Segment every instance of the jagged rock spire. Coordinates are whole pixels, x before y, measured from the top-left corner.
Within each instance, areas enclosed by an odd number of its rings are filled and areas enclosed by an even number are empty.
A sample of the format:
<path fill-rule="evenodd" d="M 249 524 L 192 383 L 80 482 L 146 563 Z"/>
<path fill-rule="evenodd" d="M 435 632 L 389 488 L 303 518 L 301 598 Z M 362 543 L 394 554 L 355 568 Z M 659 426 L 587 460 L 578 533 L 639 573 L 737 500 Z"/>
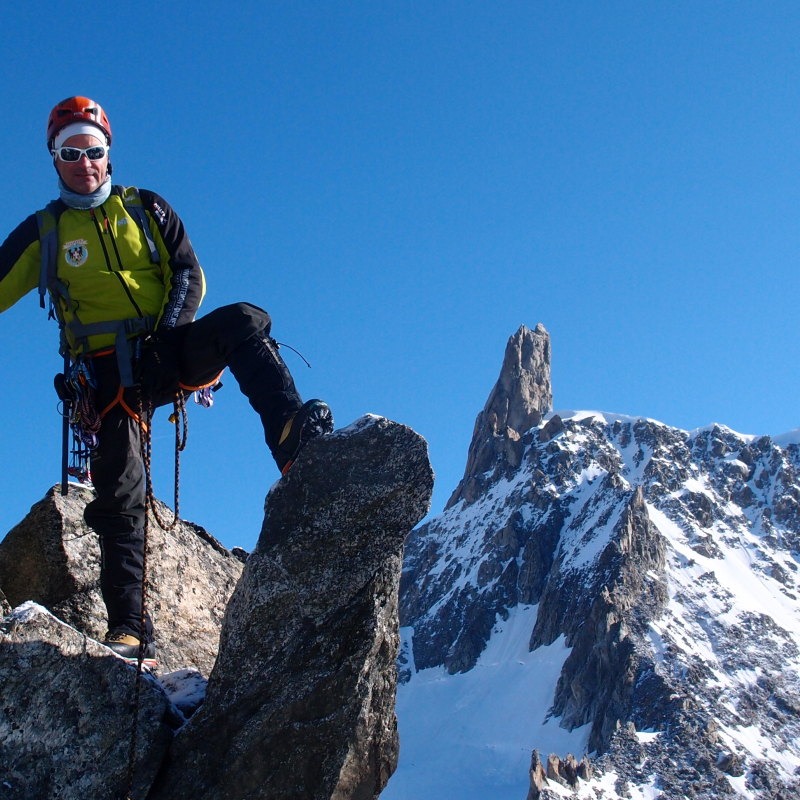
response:
<path fill-rule="evenodd" d="M 447 504 L 448 508 L 463 498 L 471 502 L 482 488 L 479 477 L 503 462 L 513 468 L 519 466 L 523 448 L 522 438 L 526 432 L 540 423 L 545 414 L 552 410 L 552 393 L 550 379 L 551 354 L 549 334 L 540 323 L 533 331 L 522 325 L 508 340 L 500 375 L 476 421 L 464 476 Z"/>

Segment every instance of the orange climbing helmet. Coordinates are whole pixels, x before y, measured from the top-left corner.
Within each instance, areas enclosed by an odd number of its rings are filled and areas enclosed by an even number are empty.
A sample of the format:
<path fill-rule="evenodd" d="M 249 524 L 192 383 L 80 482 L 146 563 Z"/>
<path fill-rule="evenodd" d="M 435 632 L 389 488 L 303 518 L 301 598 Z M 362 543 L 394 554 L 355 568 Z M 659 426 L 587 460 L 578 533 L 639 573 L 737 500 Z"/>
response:
<path fill-rule="evenodd" d="M 101 106 L 88 98 L 80 96 L 73 96 L 62 101 L 55 106 L 50 113 L 47 126 L 47 141 L 48 151 L 52 150 L 54 140 L 58 133 L 65 127 L 75 122 L 90 123 L 98 127 L 105 133 L 108 145 L 111 145 L 112 136 L 111 127 L 107 117 Z"/>

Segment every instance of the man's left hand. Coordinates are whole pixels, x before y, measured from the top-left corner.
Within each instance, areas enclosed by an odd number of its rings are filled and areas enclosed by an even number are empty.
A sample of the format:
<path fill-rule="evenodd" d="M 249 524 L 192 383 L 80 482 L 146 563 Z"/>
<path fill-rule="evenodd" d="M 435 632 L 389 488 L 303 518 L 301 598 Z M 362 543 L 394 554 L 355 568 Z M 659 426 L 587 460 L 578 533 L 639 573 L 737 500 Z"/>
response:
<path fill-rule="evenodd" d="M 177 328 L 158 330 L 144 342 L 139 362 L 139 383 L 154 405 L 158 406 L 172 399 L 179 389 L 181 361 L 182 337 Z"/>

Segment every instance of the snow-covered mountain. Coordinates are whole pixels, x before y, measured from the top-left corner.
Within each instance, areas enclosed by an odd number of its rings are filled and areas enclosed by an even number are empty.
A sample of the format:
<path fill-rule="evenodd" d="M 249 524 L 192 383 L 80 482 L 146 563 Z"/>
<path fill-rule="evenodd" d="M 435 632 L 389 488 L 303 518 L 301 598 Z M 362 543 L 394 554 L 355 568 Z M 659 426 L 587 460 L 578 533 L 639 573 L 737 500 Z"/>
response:
<path fill-rule="evenodd" d="M 443 513 L 412 533 L 407 542 L 401 597 L 401 623 L 405 626 L 398 707 L 401 741 L 400 765 L 382 797 L 501 800 L 546 794 L 612 798 L 701 797 L 800 798 L 800 606 L 797 583 L 800 558 L 800 437 L 796 431 L 778 438 L 744 436 L 718 424 L 688 433 L 653 420 L 598 412 L 551 412 L 549 335 L 540 325 L 533 332 L 523 326 L 509 341 L 499 379 L 476 423 L 465 474 Z M 591 754 L 576 778 L 574 763 L 546 757 Z"/>

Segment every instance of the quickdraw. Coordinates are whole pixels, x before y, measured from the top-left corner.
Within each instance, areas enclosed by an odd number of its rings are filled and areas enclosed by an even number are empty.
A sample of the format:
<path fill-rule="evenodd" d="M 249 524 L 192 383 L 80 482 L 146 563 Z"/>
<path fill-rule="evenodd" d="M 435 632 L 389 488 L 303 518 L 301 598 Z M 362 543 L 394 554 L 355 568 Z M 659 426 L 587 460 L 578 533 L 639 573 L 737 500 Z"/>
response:
<path fill-rule="evenodd" d="M 210 408 L 213 406 L 214 400 L 213 394 L 221 384 L 217 384 L 216 386 L 208 386 L 194 392 L 193 397 L 195 404 L 201 405 L 205 408 Z"/>
<path fill-rule="evenodd" d="M 63 404 L 61 412 L 72 431 L 72 445 L 69 451 L 70 464 L 66 466 L 66 473 L 83 484 L 91 483 L 91 475 L 89 465 L 91 451 L 97 447 L 101 418 L 96 409 L 95 401 L 97 385 L 91 361 L 86 359 L 81 359 L 65 368 L 65 372 L 56 376 L 56 390 Z"/>
<path fill-rule="evenodd" d="M 97 385 L 91 361 L 80 358 L 72 367 L 66 377 L 65 382 L 73 398 L 70 413 L 70 423 L 75 437 L 90 450 L 96 448 L 98 444 L 98 434 L 102 420 L 95 407 L 95 401 Z"/>

